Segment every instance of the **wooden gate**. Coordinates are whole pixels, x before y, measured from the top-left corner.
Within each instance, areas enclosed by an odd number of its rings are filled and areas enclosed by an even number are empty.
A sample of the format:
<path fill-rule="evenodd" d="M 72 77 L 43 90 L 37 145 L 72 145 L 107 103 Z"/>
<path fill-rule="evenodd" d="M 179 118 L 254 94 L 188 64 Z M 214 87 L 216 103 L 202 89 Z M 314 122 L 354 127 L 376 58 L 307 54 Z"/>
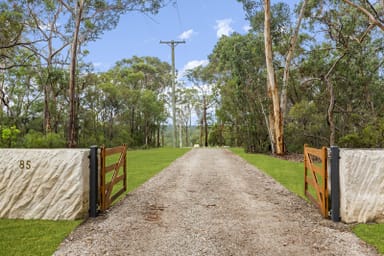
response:
<path fill-rule="evenodd" d="M 305 194 L 319 209 L 324 218 L 328 218 L 328 207 L 327 172 L 327 147 L 322 147 L 321 149 L 311 148 L 307 146 L 309 145 L 304 145 L 304 164 L 305 174 L 304 178 L 305 186 Z"/>
<path fill-rule="evenodd" d="M 124 143 L 124 145 L 112 148 L 101 147 L 100 160 L 101 165 L 100 180 L 100 210 L 104 211 L 109 208 L 112 203 L 121 195 L 127 190 L 127 177 L 126 154 L 127 147 Z"/>

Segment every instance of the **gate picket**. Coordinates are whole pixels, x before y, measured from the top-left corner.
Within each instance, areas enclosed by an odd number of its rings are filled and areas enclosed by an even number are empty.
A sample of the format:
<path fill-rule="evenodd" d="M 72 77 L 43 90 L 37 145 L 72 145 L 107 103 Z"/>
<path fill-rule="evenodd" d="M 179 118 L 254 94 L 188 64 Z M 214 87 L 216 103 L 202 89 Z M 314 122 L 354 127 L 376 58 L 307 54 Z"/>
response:
<path fill-rule="evenodd" d="M 114 201 L 127 190 L 127 177 L 126 154 L 127 147 L 124 143 L 124 145 L 112 148 L 101 147 L 101 161 L 100 184 L 100 210 L 104 211 L 109 208 Z M 118 161 L 111 164 L 107 165 L 107 160 L 108 156 L 116 155 L 120 153 Z M 116 184 L 122 183 L 123 181 L 122 188 L 115 192 L 113 190 Z M 109 180 L 107 174 L 113 172 Z M 123 173 L 119 174 L 121 169 L 123 169 Z"/>
<path fill-rule="evenodd" d="M 305 184 L 304 188 L 304 192 L 307 197 L 318 207 L 323 217 L 326 218 L 328 217 L 328 206 L 327 173 L 327 147 L 322 147 L 321 149 L 311 148 L 307 146 L 309 145 L 304 145 L 304 171 L 305 169 L 304 180 Z M 319 158 L 321 161 L 321 166 L 314 165 L 313 156 Z M 315 196 L 311 194 L 309 184 L 315 191 Z"/>

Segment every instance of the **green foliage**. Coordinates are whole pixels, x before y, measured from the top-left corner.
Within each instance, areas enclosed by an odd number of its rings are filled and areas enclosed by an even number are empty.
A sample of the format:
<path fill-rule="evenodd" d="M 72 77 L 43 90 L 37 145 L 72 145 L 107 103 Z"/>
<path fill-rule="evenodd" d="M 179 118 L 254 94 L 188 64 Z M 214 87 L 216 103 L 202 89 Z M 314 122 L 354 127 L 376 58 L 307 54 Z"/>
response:
<path fill-rule="evenodd" d="M 222 146 L 226 145 L 225 138 L 225 132 L 224 128 L 225 128 L 222 124 L 221 126 L 216 124 L 211 128 L 210 134 L 209 132 L 208 142 L 210 146 Z"/>
<path fill-rule="evenodd" d="M 211 68 L 217 75 L 218 79 L 217 84 L 217 90 L 220 95 L 216 112 L 218 122 L 224 124 L 230 132 L 226 133 L 225 141 L 228 141 L 230 146 L 242 146 L 248 150 L 254 152 L 264 152 L 268 150 L 268 134 L 265 123 L 266 108 L 267 110 L 270 103 L 266 100 L 266 93 L 265 60 L 263 42 L 262 38 L 253 34 L 244 35 L 234 34 L 229 37 L 222 37 L 215 47 L 213 53 L 209 56 Z"/>
<path fill-rule="evenodd" d="M 22 14 L 22 10 L 19 8 L 12 9 L 7 3 L 1 1 L 0 6 L 0 22 L 2 25 L 0 29 L 0 45 L 3 46 L 11 45 L 14 41 L 14 40 L 18 38 L 20 31 L 24 30 L 23 29 L 23 26 L 21 22 L 23 18 Z M 0 50 L 3 51 L 3 49 Z"/>
<path fill-rule="evenodd" d="M 25 135 L 24 140 L 24 146 L 27 148 L 61 148 L 65 147 L 66 143 L 66 141 L 64 137 L 60 134 L 54 133 L 49 133 L 45 135 L 40 132 L 37 132 L 33 130 L 32 129 L 29 133 Z"/>
<path fill-rule="evenodd" d="M 298 45 L 292 60 L 287 91 L 288 102 L 284 125 L 285 145 L 289 152 L 300 152 L 304 143 L 319 146 L 329 145 L 330 127 L 327 118 L 328 113 L 333 113 L 337 145 L 351 147 L 383 147 L 384 90 L 383 86 L 383 55 L 384 43 L 382 31 L 374 27 L 367 27 L 367 17 L 342 1 L 321 1 L 309 0 L 298 39 Z M 73 18 L 59 0 L 25 1 L 10 0 L 0 3 L 0 46 L 0 53 L 4 70 L 0 75 L 0 127 L 7 128 L 15 125 L 20 132 L 16 137 L 5 130 L 0 131 L 1 146 L 55 147 L 59 146 L 68 126 L 67 122 L 69 114 L 67 88 L 69 82 L 68 67 L 65 60 L 69 50 L 67 38 L 71 38 L 74 30 Z M 91 66 L 81 62 L 76 73 L 77 89 L 77 145 L 82 148 L 94 144 L 114 145 L 124 143 L 137 148 L 157 147 L 163 134 L 167 134 L 166 124 L 170 99 L 166 89 L 170 84 L 170 65 L 154 57 L 134 57 L 117 62 L 109 71 L 93 74 Z M 209 57 L 209 64 L 193 82 L 207 81 L 211 86 L 213 96 L 209 96 L 208 112 L 213 114 L 212 107 L 216 106 L 215 117 L 207 115 L 209 126 L 214 128 L 210 136 L 211 145 L 222 144 L 244 147 L 248 152 L 268 152 L 270 143 L 267 125 L 271 108 L 267 88 L 263 33 L 264 23 L 263 0 L 238 0 L 243 6 L 252 28 L 247 35 L 234 34 L 220 38 Z M 96 40 L 103 32 L 116 26 L 121 14 L 134 10 L 155 14 L 170 1 L 115 1 L 95 0 L 84 2 L 84 12 L 80 31 L 84 41 L 79 62 L 87 51 L 86 42 Z M 283 70 L 290 37 L 301 4 L 292 11 L 286 3 L 276 3 L 271 6 L 274 62 L 278 84 L 282 85 Z M 199 135 L 188 135 L 186 128 L 191 129 L 188 119 L 195 114 L 201 119 L 204 108 L 198 92 L 194 97 L 180 90 L 178 96 L 178 118 L 184 127 L 185 143 L 190 145 L 190 139 L 199 144 Z M 329 110 L 330 94 L 328 82 L 334 86 L 335 108 Z M 44 35 L 41 24 L 53 24 L 57 30 Z M 74 1 L 64 1 L 68 7 L 73 7 Z M 54 41 L 55 48 L 51 51 L 48 45 Z M 166 145 L 170 136 L 164 136 Z M 217 128 L 223 124 L 222 132 Z"/>
<path fill-rule="evenodd" d="M 17 126 L 12 126 L 8 128 L 3 128 L 2 130 L 2 134 L 1 138 L 4 140 L 9 140 L 16 139 L 17 136 L 20 132 L 20 130 L 15 127 Z"/>
<path fill-rule="evenodd" d="M 338 144 L 340 147 L 359 148 L 384 148 L 384 142 L 383 140 L 384 136 L 384 118 L 379 118 L 381 119 L 376 120 L 372 123 L 369 123 L 358 132 L 348 134 L 342 137 L 338 140 Z"/>
<path fill-rule="evenodd" d="M 17 126 L 10 126 L 12 127 L 2 128 L 1 131 L 1 139 L 3 142 L 3 144 L 9 147 L 12 147 L 13 144 L 15 144 L 19 134 L 20 134 L 20 130 L 15 127 Z"/>
<path fill-rule="evenodd" d="M 130 59 L 124 59 L 116 63 L 114 67 L 108 71 L 100 74 L 95 77 L 88 78 L 93 85 L 86 88 L 84 92 L 82 107 L 80 111 L 80 123 L 83 128 L 80 132 L 80 145 L 84 146 L 88 146 L 93 144 L 111 146 L 124 143 L 128 143 L 129 146 L 138 148 L 143 145 L 148 148 L 157 146 L 160 139 L 157 135 L 162 123 L 165 122 L 167 116 L 165 106 L 166 102 L 163 97 L 165 88 L 169 85 L 169 81 L 170 65 L 161 61 L 157 58 L 151 57 L 139 57 L 135 56 Z"/>
<path fill-rule="evenodd" d="M 338 140 L 338 144 L 340 147 L 347 148 L 359 148 L 363 147 L 363 144 L 359 135 L 355 133 L 351 133 L 353 134 L 348 134 L 342 137 Z"/>
<path fill-rule="evenodd" d="M 16 256 L 31 255 L 52 255 L 62 240 L 77 226 L 82 222 L 80 221 L 58 221 L 36 220 L 16 220 L 0 219 L 0 249 L 3 255 L 12 255 Z"/>
<path fill-rule="evenodd" d="M 78 3 L 71 1 L 20 1 L 10 0 L 5 3 L 0 3 L 0 19 L 2 26 L 0 30 L 0 44 L 4 47 L 0 49 L 2 64 L 1 68 L 6 70 L 1 72 L 0 101 L 0 127 L 16 125 L 20 131 L 20 139 L 26 136 L 27 147 L 55 147 L 61 144 L 61 134 L 67 134 L 67 121 L 70 115 L 76 126 L 76 146 L 87 146 L 91 144 L 106 144 L 111 145 L 126 142 L 138 147 L 144 144 L 148 147 L 158 146 L 159 137 L 155 138 L 156 131 L 166 119 L 164 93 L 169 84 L 170 74 L 170 65 L 154 57 L 136 57 L 118 62 L 110 71 L 99 74 L 92 74 L 88 64 L 79 63 L 75 72 L 77 106 L 75 113 L 69 112 L 67 87 L 69 83 L 68 66 L 66 58 L 70 50 L 68 38 L 72 38 L 75 30 L 74 22 L 80 13 L 73 11 Z M 98 39 L 101 34 L 117 25 L 120 15 L 133 10 L 152 13 L 157 13 L 159 9 L 170 2 L 161 0 L 149 1 L 113 1 L 97 0 L 95 1 L 82 1 L 82 14 L 80 28 L 81 42 L 84 47 L 87 42 Z M 2 146 L 17 146 L 8 135 L 7 139 L 1 139 Z M 73 56 L 75 62 L 81 61 L 81 55 Z M 81 54 L 88 52 L 82 47 Z M 53 27 L 42 28 L 43 24 Z M 32 130 L 38 132 L 27 135 Z M 44 138 L 38 133 L 47 134 Z M 154 95 L 149 96 L 148 90 Z"/>
<path fill-rule="evenodd" d="M 323 129 L 323 125 L 326 121 L 324 115 L 320 115 L 316 105 L 314 101 L 309 102 L 306 100 L 302 100 L 302 101 L 292 106 L 287 117 L 286 134 L 286 140 L 290 142 L 287 146 L 288 152 L 302 152 L 304 144 L 309 144 L 315 147 L 320 147 L 327 144 L 327 131 Z"/>

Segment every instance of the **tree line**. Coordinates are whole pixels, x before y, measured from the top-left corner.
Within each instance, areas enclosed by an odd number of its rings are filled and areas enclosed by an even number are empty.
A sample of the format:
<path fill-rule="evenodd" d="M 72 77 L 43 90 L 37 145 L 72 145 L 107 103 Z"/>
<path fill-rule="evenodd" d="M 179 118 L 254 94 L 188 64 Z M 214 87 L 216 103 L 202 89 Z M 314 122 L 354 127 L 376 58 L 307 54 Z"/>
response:
<path fill-rule="evenodd" d="M 314 146 L 335 145 L 346 147 L 382 147 L 384 130 L 383 101 L 384 1 L 358 1 L 300 0 L 294 9 L 284 2 L 270 3 L 270 1 L 238 0 L 243 6 L 251 27 L 248 33 L 220 37 L 209 57 L 209 64 L 186 71 L 184 83 L 178 82 L 176 116 L 178 131 L 178 146 L 200 145 L 205 146 L 214 145 L 242 146 L 249 152 L 270 152 L 279 154 L 302 151 L 304 142 Z M 112 145 L 126 142 L 133 147 L 152 147 L 166 144 L 170 104 L 171 66 L 155 57 L 134 57 L 119 61 L 106 72 L 94 72 L 91 65 L 84 62 L 87 42 L 95 40 L 105 31 L 115 27 L 121 14 L 134 10 L 156 14 L 168 1 L 117 1 L 87 0 L 67 1 L 61 0 L 9 1 L 0 4 L 0 19 L 3 25 L 0 29 L 0 146 L 7 147 L 74 147 L 101 144 Z M 193 117 L 197 120 L 198 130 L 193 124 Z"/>
<path fill-rule="evenodd" d="M 160 131 L 165 118 L 164 96 L 169 80 L 170 66 L 154 57 L 137 57 L 122 60 L 107 72 L 99 74 L 92 71 L 92 66 L 84 62 L 84 57 L 88 53 L 86 49 L 87 43 L 98 39 L 103 32 L 114 28 L 118 23 L 120 15 L 132 11 L 155 14 L 169 1 L 157 0 L 148 1 L 130 0 L 106 1 L 102 0 L 38 0 L 34 1 L 22 0 L 0 1 L 0 20 L 2 24 L 0 31 L 0 146 L 9 147 L 71 147 L 88 146 L 92 144 L 104 144 L 109 145 L 124 142 L 134 146 L 153 146 L 159 144 Z"/>
<path fill-rule="evenodd" d="M 237 0 L 242 3 L 251 27 L 247 35 L 235 34 L 222 37 L 209 57 L 210 63 L 206 68 L 211 75 L 211 81 L 215 84 L 217 96 L 215 136 L 230 145 L 241 145 L 251 152 L 272 152 L 278 154 L 289 152 L 301 152 L 305 143 L 318 147 L 322 146 L 337 145 L 344 147 L 383 147 L 383 78 L 384 72 L 383 65 L 384 1 L 378 1 L 301 1 L 293 11 L 284 1 L 273 5 L 268 1 Z"/>

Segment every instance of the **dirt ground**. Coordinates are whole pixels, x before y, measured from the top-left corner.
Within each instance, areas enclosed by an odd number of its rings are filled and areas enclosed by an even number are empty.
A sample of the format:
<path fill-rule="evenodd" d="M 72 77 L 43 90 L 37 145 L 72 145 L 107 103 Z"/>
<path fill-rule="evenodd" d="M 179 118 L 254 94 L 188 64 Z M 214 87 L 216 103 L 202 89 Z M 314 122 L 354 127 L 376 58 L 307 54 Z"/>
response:
<path fill-rule="evenodd" d="M 272 179 L 226 149 L 193 149 L 125 198 L 113 207 L 105 214 L 94 219 L 90 219 L 76 229 L 60 246 L 55 255 L 219 255 L 349 255 L 379 255 L 376 250 L 367 245 L 350 232 L 348 226 L 323 219 L 315 208 L 304 200 L 294 195 Z"/>

